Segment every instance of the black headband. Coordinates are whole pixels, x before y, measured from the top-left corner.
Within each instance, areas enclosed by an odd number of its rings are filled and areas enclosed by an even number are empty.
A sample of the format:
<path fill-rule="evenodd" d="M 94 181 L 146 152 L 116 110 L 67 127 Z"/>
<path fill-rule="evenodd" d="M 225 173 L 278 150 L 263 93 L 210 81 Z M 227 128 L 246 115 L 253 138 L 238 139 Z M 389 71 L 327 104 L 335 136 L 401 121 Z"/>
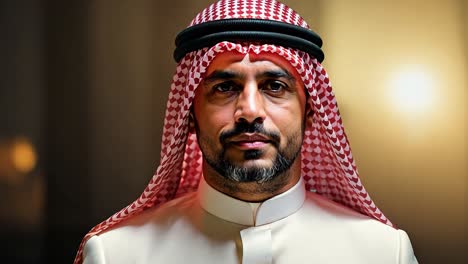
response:
<path fill-rule="evenodd" d="M 181 31 L 177 36 L 175 40 L 176 47 L 173 56 L 177 63 L 188 53 L 206 47 L 210 47 L 222 41 L 246 41 L 263 42 L 301 50 L 310 54 L 320 62 L 324 61 L 324 54 L 321 49 L 322 41 L 319 35 L 308 29 L 298 26 L 278 21 L 258 19 L 225 19 L 221 20 L 216 20 L 203 23 L 192 26 Z"/>

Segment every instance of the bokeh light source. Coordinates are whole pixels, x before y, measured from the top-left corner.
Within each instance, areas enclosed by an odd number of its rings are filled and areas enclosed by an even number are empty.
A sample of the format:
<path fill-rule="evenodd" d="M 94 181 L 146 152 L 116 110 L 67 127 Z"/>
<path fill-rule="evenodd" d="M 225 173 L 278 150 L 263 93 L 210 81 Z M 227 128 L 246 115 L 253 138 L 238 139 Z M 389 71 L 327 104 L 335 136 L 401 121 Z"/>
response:
<path fill-rule="evenodd" d="M 411 69 L 403 69 L 395 74 L 393 77 L 392 86 L 391 90 L 393 102 L 396 108 L 405 113 L 412 114 L 427 112 L 431 107 L 434 99 L 433 82 L 432 78 L 427 72 L 420 68 L 415 67 Z"/>
<path fill-rule="evenodd" d="M 22 183 L 25 177 L 35 169 L 37 162 L 37 156 L 36 151 L 31 141 L 23 137 L 16 137 L 4 140 L 0 140 L 0 183 L 14 184 L 18 184 Z"/>
<path fill-rule="evenodd" d="M 30 141 L 22 137 L 15 140 L 15 141 L 12 147 L 11 152 L 12 157 L 13 165 L 16 170 L 21 173 L 29 173 L 35 168 L 37 160 L 36 153 Z"/>

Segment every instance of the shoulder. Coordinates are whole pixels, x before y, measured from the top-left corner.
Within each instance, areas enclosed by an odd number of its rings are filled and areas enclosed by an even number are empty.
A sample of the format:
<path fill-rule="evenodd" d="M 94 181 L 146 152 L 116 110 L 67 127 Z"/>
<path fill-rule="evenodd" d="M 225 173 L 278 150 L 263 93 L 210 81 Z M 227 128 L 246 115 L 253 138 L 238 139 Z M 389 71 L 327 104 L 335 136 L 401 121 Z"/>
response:
<path fill-rule="evenodd" d="M 393 260 L 392 262 L 380 262 L 383 263 L 417 263 L 408 234 L 403 230 L 394 228 L 368 216 L 362 214 L 316 193 L 308 193 L 304 205 L 300 210 L 301 217 L 300 224 L 303 229 L 313 230 L 313 235 L 319 237 L 320 243 L 334 245 L 334 248 L 341 248 L 342 252 L 349 250 L 350 254 L 361 252 L 361 257 L 367 256 L 369 259 L 382 260 L 382 259 Z"/>
<path fill-rule="evenodd" d="M 163 239 L 174 232 L 188 232 L 193 228 L 191 222 L 193 218 L 191 214 L 195 214 L 194 210 L 197 210 L 196 195 L 195 193 L 191 193 L 175 199 L 155 208 L 150 208 L 138 214 L 133 216 L 100 234 L 92 237 L 86 243 L 84 249 L 84 263 L 126 263 L 124 258 L 135 259 L 134 252 L 142 252 L 151 251 L 151 247 L 158 243 L 157 239 Z M 115 260 L 116 256 L 119 260 Z"/>
<path fill-rule="evenodd" d="M 146 209 L 140 213 L 129 218 L 100 235 L 103 237 L 108 237 L 112 236 L 116 233 L 123 233 L 127 232 L 131 233 L 136 232 L 146 232 L 150 229 L 167 226 L 177 219 L 182 219 L 190 217 L 191 210 L 193 210 L 196 203 L 196 193 L 190 193 L 165 203 L 160 206 Z"/>
<path fill-rule="evenodd" d="M 343 229 L 356 228 L 376 229 L 388 233 L 396 234 L 396 229 L 366 215 L 364 215 L 348 207 L 315 193 L 309 192 L 302 208 L 304 214 L 312 216 L 319 221 L 328 223 L 332 225 L 340 225 Z"/>
<path fill-rule="evenodd" d="M 170 220 L 186 217 L 190 214 L 190 209 L 194 206 L 196 194 L 194 193 L 190 193 L 165 203 L 157 207 L 149 208 L 137 214 L 132 216 L 106 231 L 99 236 L 104 237 L 111 236 L 115 233 L 126 232 L 131 232 L 140 230 L 143 231 L 147 231 L 147 228 L 158 226 L 165 225 L 171 222 Z"/>

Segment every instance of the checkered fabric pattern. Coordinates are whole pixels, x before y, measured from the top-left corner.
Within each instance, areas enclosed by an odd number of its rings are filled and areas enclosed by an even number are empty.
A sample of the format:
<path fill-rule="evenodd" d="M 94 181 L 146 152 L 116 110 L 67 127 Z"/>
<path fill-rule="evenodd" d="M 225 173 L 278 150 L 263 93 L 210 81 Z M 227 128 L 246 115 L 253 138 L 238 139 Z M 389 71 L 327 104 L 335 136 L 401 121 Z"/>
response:
<path fill-rule="evenodd" d="M 84 238 L 76 255 L 75 263 L 81 263 L 83 244 L 92 236 L 98 234 L 148 208 L 158 206 L 172 199 L 197 189 L 201 174 L 202 154 L 197 144 L 196 135 L 189 133 L 188 125 L 189 113 L 196 89 L 200 83 L 207 68 L 216 55 L 228 51 L 237 51 L 241 53 L 272 53 L 283 57 L 297 70 L 309 95 L 309 99 L 314 111 L 314 123 L 306 128 L 301 154 L 302 160 L 302 174 L 306 184 L 306 188 L 391 226 L 392 224 L 375 205 L 361 183 L 340 116 L 336 100 L 326 71 L 318 61 L 304 52 L 281 46 L 237 43 L 223 41 L 212 47 L 188 53 L 179 63 L 174 75 L 168 100 L 163 132 L 160 164 L 145 190 L 138 199 L 92 229 Z M 307 24 L 295 11 L 283 4 L 273 0 L 221 0 L 206 8 L 193 19 L 190 26 L 214 20 L 234 18 L 254 18 L 280 21 L 308 28 Z"/>

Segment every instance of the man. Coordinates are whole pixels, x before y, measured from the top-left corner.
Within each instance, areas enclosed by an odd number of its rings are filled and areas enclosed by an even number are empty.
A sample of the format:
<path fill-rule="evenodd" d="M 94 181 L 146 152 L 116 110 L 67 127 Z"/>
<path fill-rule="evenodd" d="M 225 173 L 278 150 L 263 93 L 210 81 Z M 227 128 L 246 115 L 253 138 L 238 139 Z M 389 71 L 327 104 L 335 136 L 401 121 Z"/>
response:
<path fill-rule="evenodd" d="M 179 62 L 169 97 L 163 136 L 160 165 L 148 186 L 139 199 L 94 228 L 87 234 L 77 254 L 76 263 L 332 263 L 417 263 L 408 237 L 404 231 L 396 229 L 374 204 L 360 182 L 327 75 L 320 63 L 323 59 L 321 38 L 311 31 L 305 21 L 291 9 L 277 1 L 243 0 L 222 0 L 213 4 L 197 15 L 188 28 L 177 36 L 174 57 Z"/>

